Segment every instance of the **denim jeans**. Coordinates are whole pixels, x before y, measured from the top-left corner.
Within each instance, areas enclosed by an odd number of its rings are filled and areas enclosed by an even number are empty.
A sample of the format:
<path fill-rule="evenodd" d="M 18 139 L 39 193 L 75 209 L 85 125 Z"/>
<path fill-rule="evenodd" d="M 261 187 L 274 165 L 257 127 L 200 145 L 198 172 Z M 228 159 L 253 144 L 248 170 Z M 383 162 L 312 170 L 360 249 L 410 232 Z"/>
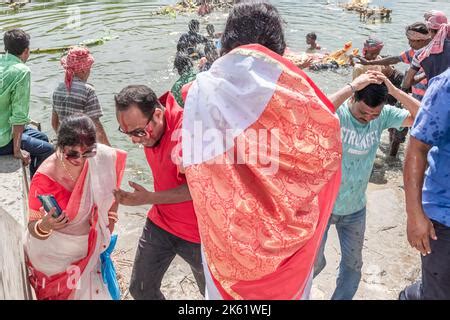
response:
<path fill-rule="evenodd" d="M 187 241 L 180 238 L 162 229 L 156 225 L 147 218 L 146 223 L 139 242 L 133 267 L 130 284 L 130 293 L 135 300 L 164 300 L 165 298 L 160 289 L 161 283 L 164 275 L 173 260 L 178 253 L 190 266 L 199 288 L 200 293 L 204 296 L 205 292 L 205 278 L 202 265 L 201 252 L 200 244 Z"/>
<path fill-rule="evenodd" d="M 436 221 L 431 220 L 435 229 L 437 240 L 430 239 L 431 254 L 425 256 L 421 256 L 422 262 L 422 280 L 411 285 L 406 288 L 400 293 L 399 298 L 401 300 L 450 300 L 450 228 Z"/>
<path fill-rule="evenodd" d="M 30 163 L 30 180 L 38 168 L 44 160 L 48 157 L 54 152 L 54 148 L 52 144 L 50 144 L 47 135 L 37 130 L 33 129 L 26 126 L 22 134 L 21 145 L 21 149 L 22 149 L 30 153 L 31 162 Z M 0 155 L 10 155 L 14 153 L 13 140 L 5 146 L 0 147 Z"/>
<path fill-rule="evenodd" d="M 330 219 L 321 244 L 315 263 L 314 270 L 314 278 L 322 271 L 326 264 L 324 252 L 328 231 L 333 223 L 336 227 L 341 248 L 341 259 L 339 267 L 339 272 L 336 283 L 336 288 L 331 298 L 333 300 L 351 300 L 354 296 L 358 288 L 361 277 L 362 261 L 362 251 L 364 240 L 366 217 L 366 208 L 349 215 L 331 215 Z"/>

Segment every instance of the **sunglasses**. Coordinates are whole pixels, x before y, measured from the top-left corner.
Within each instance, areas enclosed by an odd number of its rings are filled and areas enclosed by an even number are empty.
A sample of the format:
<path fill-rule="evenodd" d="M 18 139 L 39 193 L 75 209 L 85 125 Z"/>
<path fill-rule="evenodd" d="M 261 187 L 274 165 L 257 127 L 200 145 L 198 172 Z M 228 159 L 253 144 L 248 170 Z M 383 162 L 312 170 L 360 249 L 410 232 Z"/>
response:
<path fill-rule="evenodd" d="M 147 136 L 148 133 L 147 128 L 149 124 L 153 118 L 153 115 L 152 115 L 147 122 L 144 128 L 140 128 L 133 130 L 129 132 L 126 131 L 119 126 L 118 129 L 118 131 L 129 136 L 139 137 L 139 138 Z M 153 113 L 154 115 L 154 112 Z"/>
<path fill-rule="evenodd" d="M 81 153 L 77 151 L 71 150 L 65 153 L 64 154 L 65 158 L 69 160 L 73 160 L 81 158 L 90 158 L 95 156 L 97 152 L 95 145 L 93 148 L 81 154 Z"/>

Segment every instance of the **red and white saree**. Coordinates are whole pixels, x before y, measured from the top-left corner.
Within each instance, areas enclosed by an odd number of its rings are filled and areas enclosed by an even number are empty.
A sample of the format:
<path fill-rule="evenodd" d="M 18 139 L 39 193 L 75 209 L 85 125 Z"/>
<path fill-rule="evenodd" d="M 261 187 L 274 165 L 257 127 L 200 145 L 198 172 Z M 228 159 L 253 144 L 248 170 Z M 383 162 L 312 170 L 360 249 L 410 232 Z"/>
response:
<path fill-rule="evenodd" d="M 301 70 L 284 58 L 260 45 L 240 46 L 216 61 L 208 72 L 201 73 L 185 93 L 186 101 L 183 120 L 182 151 L 183 162 L 198 221 L 202 244 L 208 270 L 214 280 L 207 285 L 207 291 L 217 290 L 223 299 L 301 299 L 313 268 L 314 261 L 339 188 L 342 150 L 339 121 L 329 100 Z"/>
<path fill-rule="evenodd" d="M 30 197 L 34 197 L 42 191 L 46 194 L 57 193 L 56 199 L 69 218 L 68 226 L 58 231 L 54 230 L 48 239 L 44 240 L 36 239 L 26 231 L 24 240 L 31 285 L 35 290 L 36 295 L 39 300 L 64 300 L 68 299 L 83 300 L 96 300 L 111 299 L 107 286 L 103 281 L 101 272 L 100 255 L 109 245 L 111 236 L 108 226 L 108 212 L 114 201 L 113 190 L 120 186 L 125 167 L 126 153 L 98 143 L 96 156 L 87 160 L 72 192 L 59 192 L 63 187 L 55 181 L 51 168 L 46 168 L 45 162 L 41 165 L 30 186 Z M 37 218 L 39 207 L 34 198 L 30 203 L 30 220 Z"/>

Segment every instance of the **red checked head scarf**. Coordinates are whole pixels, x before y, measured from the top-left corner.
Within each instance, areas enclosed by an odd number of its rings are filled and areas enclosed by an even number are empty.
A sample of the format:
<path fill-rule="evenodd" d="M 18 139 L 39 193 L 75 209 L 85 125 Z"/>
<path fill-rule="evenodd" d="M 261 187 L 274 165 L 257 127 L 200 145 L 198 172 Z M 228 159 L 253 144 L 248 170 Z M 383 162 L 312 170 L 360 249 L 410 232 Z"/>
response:
<path fill-rule="evenodd" d="M 381 41 L 373 38 L 369 38 L 369 39 L 365 41 L 363 51 L 363 55 L 365 55 L 367 51 L 368 52 L 376 51 L 380 50 L 384 47 L 384 43 Z"/>
<path fill-rule="evenodd" d="M 75 73 L 81 72 L 89 70 L 94 62 L 94 58 L 86 47 L 76 47 L 71 48 L 66 56 L 61 59 L 61 64 L 66 71 L 65 76 L 65 83 L 68 90 L 70 91 L 71 86 L 73 79 Z"/>

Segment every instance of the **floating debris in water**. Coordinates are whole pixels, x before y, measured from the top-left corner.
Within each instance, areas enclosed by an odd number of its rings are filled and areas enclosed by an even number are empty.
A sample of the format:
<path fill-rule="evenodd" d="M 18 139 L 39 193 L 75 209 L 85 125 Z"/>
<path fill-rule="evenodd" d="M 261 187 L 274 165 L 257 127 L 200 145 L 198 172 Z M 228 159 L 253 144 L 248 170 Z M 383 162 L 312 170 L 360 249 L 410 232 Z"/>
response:
<path fill-rule="evenodd" d="M 343 7 L 345 10 L 358 12 L 360 16 L 360 21 L 376 23 L 377 19 L 382 22 L 391 22 L 391 15 L 393 11 L 392 9 L 389 9 L 383 6 L 380 7 L 370 6 L 370 0 L 352 0 L 347 3 L 339 4 L 339 6 Z"/>
<path fill-rule="evenodd" d="M 64 46 L 49 48 L 39 48 L 30 50 L 30 53 L 35 54 L 46 54 L 63 53 L 70 49 L 70 48 L 74 46 L 75 45 L 67 45 L 69 46 Z M 107 36 L 97 39 L 90 39 L 83 41 L 77 45 L 82 46 L 90 47 L 104 44 L 107 41 L 118 38 L 118 36 Z M 0 54 L 3 54 L 6 53 L 1 51 Z"/>
<path fill-rule="evenodd" d="M 9 5 L 7 6 L 13 10 L 18 10 L 23 7 L 27 4 L 31 2 L 31 0 L 6 0 L 1 2 L 3 3 L 1 4 Z"/>
<path fill-rule="evenodd" d="M 167 15 L 176 18 L 177 13 L 197 13 L 202 16 L 209 14 L 212 10 L 217 9 L 228 9 L 232 7 L 235 1 L 231 0 L 182 0 L 173 5 L 165 6 L 158 10 L 152 13 L 152 15 Z"/>

